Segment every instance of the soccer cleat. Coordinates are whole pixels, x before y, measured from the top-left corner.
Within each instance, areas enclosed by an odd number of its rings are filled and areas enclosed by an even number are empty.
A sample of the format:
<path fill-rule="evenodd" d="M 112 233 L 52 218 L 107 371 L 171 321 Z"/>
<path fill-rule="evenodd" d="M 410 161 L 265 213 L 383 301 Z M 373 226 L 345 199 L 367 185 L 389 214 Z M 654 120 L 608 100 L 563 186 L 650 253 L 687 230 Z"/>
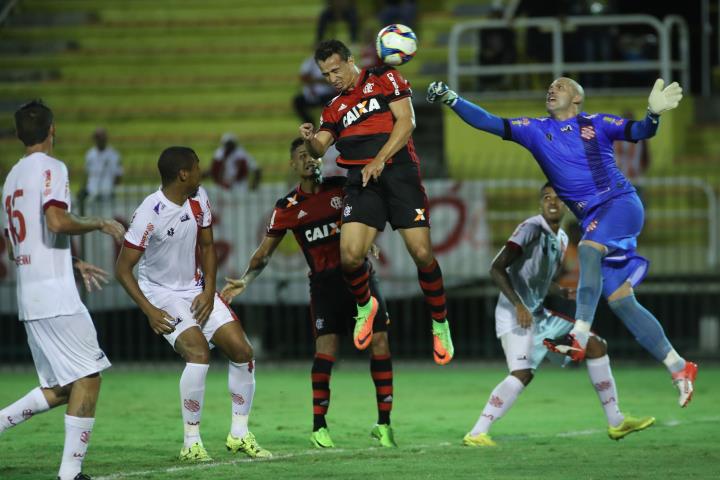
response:
<path fill-rule="evenodd" d="M 88 475 L 81 472 L 80 472 L 72 479 L 75 480 L 93 480 L 91 479 L 93 478 Z M 59 475 L 56 479 L 61 480 L 61 478 Z"/>
<path fill-rule="evenodd" d="M 480 433 L 477 435 L 473 436 L 468 432 L 463 439 L 463 445 L 467 446 L 476 447 L 492 447 L 496 446 L 496 444 L 487 433 Z"/>
<path fill-rule="evenodd" d="M 376 424 L 373 428 L 371 432 L 371 437 L 379 441 L 381 447 L 389 447 L 398 447 L 394 439 L 394 434 L 393 430 L 391 426 L 386 424 Z"/>
<path fill-rule="evenodd" d="M 259 446 L 254 436 L 250 431 L 242 438 L 238 438 L 234 437 L 229 433 L 226 440 L 226 448 L 233 453 L 241 451 L 251 458 L 268 458 L 272 457 L 271 452 Z"/>
<path fill-rule="evenodd" d="M 444 365 L 448 363 L 452 360 L 454 353 L 454 349 L 450 332 L 448 321 L 440 322 L 433 320 L 432 324 L 433 342 L 433 354 L 435 362 L 440 365 Z"/>
<path fill-rule="evenodd" d="M 679 405 L 683 408 L 688 405 L 692 398 L 694 390 L 694 385 L 698 370 L 698 365 L 693 362 L 686 361 L 685 368 L 680 372 L 672 374 L 673 383 L 679 391 Z"/>
<path fill-rule="evenodd" d="M 191 447 L 187 448 L 182 448 L 179 456 L 179 460 L 185 462 L 209 462 L 213 460 L 209 455 L 204 447 L 201 442 L 195 442 Z"/>
<path fill-rule="evenodd" d="M 610 439 L 616 440 L 620 440 L 631 433 L 641 431 L 653 425 L 656 419 L 652 417 L 634 418 L 629 416 L 624 418 L 623 422 L 616 427 L 608 426 L 608 435 Z"/>
<path fill-rule="evenodd" d="M 370 296 L 370 300 L 363 306 L 357 305 L 357 316 L 355 317 L 356 323 L 353 336 L 354 342 L 357 349 L 362 350 L 366 349 L 370 344 L 372 339 L 374 318 L 378 310 L 379 305 L 377 300 L 374 296 Z"/>
<path fill-rule="evenodd" d="M 323 427 L 318 430 L 312 432 L 310 439 L 312 444 L 317 448 L 323 449 L 326 448 L 336 448 L 330 436 L 327 428 Z"/>
<path fill-rule="evenodd" d="M 544 346 L 550 351 L 568 356 L 572 361 L 579 362 L 585 358 L 586 351 L 578 342 L 573 334 L 568 334 L 564 336 L 554 339 L 545 338 L 543 342 Z"/>

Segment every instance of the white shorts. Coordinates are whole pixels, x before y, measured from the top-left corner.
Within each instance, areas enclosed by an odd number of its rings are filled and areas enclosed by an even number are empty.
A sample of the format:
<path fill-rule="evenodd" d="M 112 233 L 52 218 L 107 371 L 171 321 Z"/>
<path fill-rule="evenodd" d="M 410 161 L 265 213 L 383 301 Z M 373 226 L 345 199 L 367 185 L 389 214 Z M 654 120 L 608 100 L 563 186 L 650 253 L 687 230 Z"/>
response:
<path fill-rule="evenodd" d="M 171 333 L 163 336 L 173 347 L 179 335 L 189 328 L 196 327 L 200 328 L 200 325 L 196 322 L 190 309 L 193 300 L 197 294 L 186 296 L 178 294 L 164 294 L 147 298 L 154 306 L 165 311 L 176 319 L 175 330 Z M 216 292 L 214 299 L 213 309 L 207 321 L 201 330 L 211 348 L 215 346 L 211 343 L 211 339 L 219 328 L 228 323 L 238 320 L 234 313 L 220 297 Z"/>
<path fill-rule="evenodd" d="M 99 347 L 96 330 L 88 312 L 34 320 L 23 321 L 27 333 L 28 341 L 42 388 L 67 385 L 79 379 L 106 369 L 112 365 L 105 354 Z"/>
<path fill-rule="evenodd" d="M 512 330 L 501 335 L 500 339 L 504 350 L 509 371 L 531 369 L 535 371 L 543 360 L 546 356 L 554 363 L 564 365 L 567 356 L 551 352 L 542 344 L 545 338 L 557 338 L 569 333 L 573 325 L 572 321 L 546 310 L 541 317 L 536 316 L 530 329 L 517 326 Z"/>

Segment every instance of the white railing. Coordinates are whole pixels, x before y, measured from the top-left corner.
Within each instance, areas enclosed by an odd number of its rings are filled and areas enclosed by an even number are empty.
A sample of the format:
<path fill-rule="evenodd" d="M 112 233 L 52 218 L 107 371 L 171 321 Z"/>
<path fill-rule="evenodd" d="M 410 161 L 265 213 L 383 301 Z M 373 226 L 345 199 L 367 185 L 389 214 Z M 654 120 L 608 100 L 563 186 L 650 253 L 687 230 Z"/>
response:
<path fill-rule="evenodd" d="M 464 22 L 454 25 L 450 33 L 448 49 L 448 81 L 450 86 L 457 90 L 461 90 L 460 78 L 464 76 L 523 75 L 530 73 L 551 73 L 555 79 L 568 72 L 623 72 L 651 71 L 658 72 L 665 80 L 673 78 L 673 72 L 679 71 L 681 84 L 689 86 L 690 81 L 688 29 L 684 19 L 676 15 L 669 15 L 663 22 L 650 15 L 599 15 L 595 16 L 569 16 L 562 19 L 552 17 L 520 18 L 511 21 L 487 19 Z M 563 32 L 587 26 L 613 27 L 627 25 L 638 25 L 651 27 L 658 36 L 659 46 L 658 58 L 654 60 L 636 61 L 613 61 L 565 62 L 565 58 Z M 501 28 L 517 29 L 540 28 L 550 32 L 552 43 L 552 60 L 548 63 L 529 63 L 506 65 L 482 65 L 477 63 L 463 64 L 460 61 L 461 38 L 464 33 Z M 678 35 L 679 59 L 675 60 L 672 55 L 673 33 L 676 28 Z M 475 46 L 479 47 L 477 40 L 473 40 Z M 477 62 L 477 54 L 472 61 Z M 519 92 L 512 92 L 516 97 Z"/>

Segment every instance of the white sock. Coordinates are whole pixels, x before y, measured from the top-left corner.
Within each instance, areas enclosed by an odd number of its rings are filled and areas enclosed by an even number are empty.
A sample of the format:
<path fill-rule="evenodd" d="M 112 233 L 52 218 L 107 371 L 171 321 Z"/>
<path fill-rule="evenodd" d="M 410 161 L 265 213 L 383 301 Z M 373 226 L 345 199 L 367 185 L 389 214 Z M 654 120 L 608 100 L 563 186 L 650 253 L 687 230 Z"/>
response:
<path fill-rule="evenodd" d="M 58 476 L 61 480 L 70 480 L 74 479 L 76 475 L 82 471 L 82 463 L 86 454 L 92 431 L 95 420 L 95 418 L 76 417 L 65 414 L 65 441 L 61 465 Z"/>
<path fill-rule="evenodd" d="M 248 432 L 248 420 L 253 400 L 255 389 L 255 376 L 254 378 L 255 364 L 254 360 L 249 362 L 240 364 L 229 361 L 228 378 L 228 386 L 231 398 L 232 416 L 231 429 L 230 434 L 236 438 L 243 438 Z"/>
<path fill-rule="evenodd" d="M 582 348 L 586 348 L 589 340 L 590 334 L 591 323 L 577 319 L 570 333 L 574 335 L 576 339 Z"/>
<path fill-rule="evenodd" d="M 201 442 L 200 431 L 200 425 L 205 388 L 205 382 L 209 365 L 205 364 L 187 363 L 180 379 L 180 388 L 181 408 L 184 425 L 184 447 L 189 448 L 195 443 Z"/>
<path fill-rule="evenodd" d="M 663 363 L 668 369 L 671 374 L 680 372 L 684 370 L 686 362 L 675 350 L 676 349 L 671 349 L 663 361 Z"/>
<path fill-rule="evenodd" d="M 605 354 L 603 357 L 592 359 L 587 359 L 586 362 L 589 376 L 604 410 L 609 425 L 613 426 L 617 426 L 625 419 L 619 408 L 619 401 L 614 378 L 611 371 L 609 357 Z"/>
<path fill-rule="evenodd" d="M 508 375 L 503 381 L 498 384 L 492 392 L 488 401 L 475 425 L 470 433 L 473 436 L 483 433 L 487 433 L 493 423 L 502 417 L 512 406 L 517 398 L 526 386 L 516 377 L 512 375 Z"/>
<path fill-rule="evenodd" d="M 29 419 L 34 415 L 45 412 L 50 408 L 44 395 L 40 387 L 37 387 L 18 400 L 0 411 L 0 432 L 16 426 Z"/>

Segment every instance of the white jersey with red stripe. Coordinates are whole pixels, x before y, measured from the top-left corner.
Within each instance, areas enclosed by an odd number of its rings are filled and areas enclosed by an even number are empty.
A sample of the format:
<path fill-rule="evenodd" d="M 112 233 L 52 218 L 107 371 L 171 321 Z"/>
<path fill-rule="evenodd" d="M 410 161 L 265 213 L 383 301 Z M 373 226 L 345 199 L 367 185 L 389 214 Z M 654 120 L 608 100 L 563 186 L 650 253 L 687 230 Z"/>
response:
<path fill-rule="evenodd" d="M 209 200 L 206 192 L 201 186 L 195 196 L 186 200 L 182 206 L 168 200 L 160 189 L 145 198 L 134 214 L 124 242 L 125 248 L 133 248 L 144 252 L 138 267 L 138 284 L 145 295 L 156 295 L 165 291 L 170 291 L 183 294 L 200 293 L 205 285 L 198 254 L 197 240 L 201 228 L 209 228 L 212 223 Z"/>
<path fill-rule="evenodd" d="M 36 152 L 23 158 L 13 166 L 4 183 L 2 194 L 2 221 L 4 233 L 12 246 L 17 272 L 17 296 L 20 321 L 83 313 L 87 311 L 80 298 L 74 278 L 72 263 L 70 237 L 64 234 L 57 234 L 50 231 L 45 220 L 44 211 L 52 205 L 70 211 L 71 199 L 67 167 L 64 163 L 44 153 Z"/>

